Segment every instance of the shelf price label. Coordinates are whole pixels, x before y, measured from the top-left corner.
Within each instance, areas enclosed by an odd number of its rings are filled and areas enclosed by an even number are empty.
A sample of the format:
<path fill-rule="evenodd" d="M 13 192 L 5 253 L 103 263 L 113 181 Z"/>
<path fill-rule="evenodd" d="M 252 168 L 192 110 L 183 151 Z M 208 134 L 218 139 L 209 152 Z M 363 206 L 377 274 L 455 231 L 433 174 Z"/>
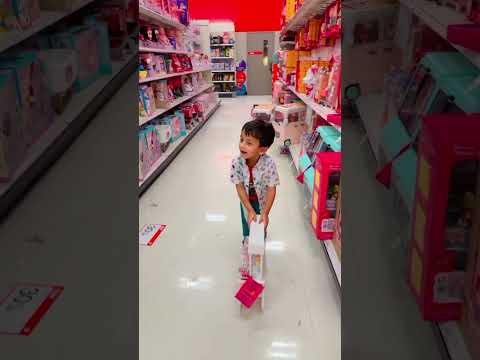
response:
<path fill-rule="evenodd" d="M 157 239 L 162 233 L 165 229 L 167 225 L 161 224 L 148 224 L 150 225 L 146 225 L 140 230 L 139 237 L 139 244 L 141 245 L 152 246 Z"/>
<path fill-rule="evenodd" d="M 26 336 L 30 335 L 63 291 L 63 286 L 24 284 L 17 284 L 10 292 L 0 303 L 0 334 L 13 335 L 21 335 Z"/>

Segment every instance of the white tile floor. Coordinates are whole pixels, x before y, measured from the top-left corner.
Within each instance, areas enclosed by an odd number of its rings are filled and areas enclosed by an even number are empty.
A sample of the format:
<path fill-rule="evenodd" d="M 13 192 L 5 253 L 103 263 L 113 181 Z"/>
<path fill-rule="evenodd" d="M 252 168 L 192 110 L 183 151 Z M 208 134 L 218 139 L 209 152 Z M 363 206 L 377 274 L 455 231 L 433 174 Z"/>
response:
<path fill-rule="evenodd" d="M 140 199 L 140 226 L 149 223 L 162 223 L 167 225 L 167 230 L 152 247 L 140 247 L 140 360 L 156 360 L 162 358 L 173 360 L 196 359 L 220 360 L 267 359 L 336 360 L 341 358 L 341 316 L 340 297 L 320 243 L 313 236 L 305 216 L 303 190 L 296 182 L 289 155 L 280 155 L 276 145 L 271 148 L 270 153 L 276 161 L 281 179 L 276 201 L 271 214 L 267 249 L 268 267 L 264 314 L 257 308 L 242 315 L 234 294 L 238 287 L 238 267 L 240 259 L 241 229 L 238 198 L 228 178 L 229 167 L 232 156 L 237 153 L 241 126 L 249 119 L 252 104 L 270 101 L 268 97 L 240 97 L 235 99 L 222 99 L 223 104 L 208 122 Z"/>

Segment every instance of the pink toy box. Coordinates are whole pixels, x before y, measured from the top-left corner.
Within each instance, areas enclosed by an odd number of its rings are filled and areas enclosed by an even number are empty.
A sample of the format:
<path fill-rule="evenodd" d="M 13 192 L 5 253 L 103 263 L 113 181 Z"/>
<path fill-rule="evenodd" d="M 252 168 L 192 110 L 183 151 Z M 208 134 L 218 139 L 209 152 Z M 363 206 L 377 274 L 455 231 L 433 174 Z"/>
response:
<path fill-rule="evenodd" d="M 306 109 L 305 105 L 298 103 L 292 103 L 290 104 L 280 105 L 276 106 L 273 126 L 275 130 L 276 136 L 284 146 L 288 146 L 292 144 L 299 144 L 302 136 L 308 129 L 305 119 L 306 115 Z"/>
<path fill-rule="evenodd" d="M 313 191 L 311 215 L 311 223 L 316 235 L 317 239 L 322 240 L 329 240 L 334 238 L 337 208 L 340 189 L 341 161 L 341 152 L 320 152 L 316 154 L 314 187 Z"/>
<path fill-rule="evenodd" d="M 2 105 L 0 109 L 0 181 L 7 181 L 12 175 L 24 157 L 26 149 L 26 144 L 24 136 L 24 127 L 21 120 L 18 116 L 19 104 L 16 92 L 16 82 L 14 72 L 6 70 L 0 72 L 0 97 L 5 105 Z"/>
<path fill-rule="evenodd" d="M 476 184 L 479 170 L 480 150 L 480 115 L 450 114 L 429 115 L 423 119 L 422 130 L 419 141 L 415 196 L 412 221 L 411 238 L 409 247 L 408 282 L 418 303 L 424 320 L 447 321 L 460 319 L 464 298 L 464 287 L 468 247 L 472 223 L 472 215 L 475 205 Z"/>

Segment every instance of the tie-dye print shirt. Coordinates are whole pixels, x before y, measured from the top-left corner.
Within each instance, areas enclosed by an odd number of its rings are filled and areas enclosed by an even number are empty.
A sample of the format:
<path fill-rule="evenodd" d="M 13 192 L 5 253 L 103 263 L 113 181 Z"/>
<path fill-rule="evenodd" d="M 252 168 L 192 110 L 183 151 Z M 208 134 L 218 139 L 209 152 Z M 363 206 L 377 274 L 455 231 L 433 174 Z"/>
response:
<path fill-rule="evenodd" d="M 273 187 L 279 185 L 279 178 L 276 166 L 274 160 L 268 155 L 261 155 L 257 163 L 252 169 L 254 187 L 259 200 L 260 208 L 263 209 L 266 203 L 267 189 L 269 187 Z M 230 181 L 235 185 L 243 183 L 247 194 L 249 194 L 249 170 L 245 160 L 239 155 L 233 158 L 230 170 Z"/>

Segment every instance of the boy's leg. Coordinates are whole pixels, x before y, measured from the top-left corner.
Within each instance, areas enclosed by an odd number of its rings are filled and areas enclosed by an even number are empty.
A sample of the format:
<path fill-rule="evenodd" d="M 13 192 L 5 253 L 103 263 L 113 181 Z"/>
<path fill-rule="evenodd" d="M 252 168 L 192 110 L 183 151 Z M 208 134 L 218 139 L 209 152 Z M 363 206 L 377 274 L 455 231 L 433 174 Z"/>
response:
<path fill-rule="evenodd" d="M 240 202 L 241 215 L 242 227 L 243 235 L 244 237 L 248 237 L 249 235 L 249 228 L 245 212 L 243 205 Z"/>

